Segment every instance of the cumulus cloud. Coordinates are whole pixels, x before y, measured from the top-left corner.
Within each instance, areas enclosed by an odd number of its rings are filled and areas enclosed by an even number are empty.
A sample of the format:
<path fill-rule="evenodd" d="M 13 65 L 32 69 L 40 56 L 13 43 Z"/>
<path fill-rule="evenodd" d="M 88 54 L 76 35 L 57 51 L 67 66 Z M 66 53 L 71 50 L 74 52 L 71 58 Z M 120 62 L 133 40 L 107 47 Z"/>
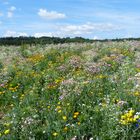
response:
<path fill-rule="evenodd" d="M 73 37 L 78 36 L 85 37 L 89 35 L 94 39 L 98 39 L 96 32 L 97 33 L 105 32 L 108 33 L 113 32 L 121 29 L 121 27 L 119 27 L 116 25 L 114 25 L 110 23 L 92 23 L 88 22 L 84 24 L 64 24 L 54 25 L 51 31 L 49 30 L 48 32 L 48 29 L 51 29 L 47 27 L 43 24 L 41 27 L 43 27 L 43 32 L 40 32 L 38 28 L 38 32 L 35 32 L 30 35 L 32 35 L 36 37 L 48 36 L 51 37 Z M 23 32 L 19 32 L 11 31 L 10 30 L 6 32 L 4 36 L 28 36 L 27 34 Z M 34 28 L 35 28 L 39 27 L 38 26 L 37 24 L 37 27 L 35 25 Z"/>
<path fill-rule="evenodd" d="M 38 14 L 41 18 L 53 20 L 54 19 L 61 19 L 66 18 L 66 15 L 62 13 L 59 13 L 55 11 L 49 11 L 45 9 L 39 9 Z"/>
<path fill-rule="evenodd" d="M 14 17 L 13 16 L 13 14 L 16 9 L 16 7 L 12 6 L 11 6 L 8 11 L 7 13 L 7 17 L 10 18 Z"/>
<path fill-rule="evenodd" d="M 51 36 L 60 37 L 69 37 L 67 36 L 71 37 L 78 36 L 83 36 L 83 37 L 87 35 L 94 35 L 93 38 L 94 39 L 98 39 L 98 37 L 94 34 L 98 32 L 98 33 L 103 32 L 111 32 L 116 30 L 120 30 L 122 28 L 115 25 L 108 23 L 91 23 L 87 22 L 89 23 L 81 24 L 77 25 L 71 24 L 56 25 L 53 29 L 53 31 L 49 32 L 42 32 L 34 33 L 33 37 L 34 36 L 37 37 L 46 36 L 53 37 Z"/>
<path fill-rule="evenodd" d="M 91 23 L 85 23 L 87 24 L 75 25 L 67 25 L 59 27 L 60 32 L 67 35 L 69 35 L 67 34 L 71 35 L 69 34 L 76 35 L 91 34 L 95 32 L 95 31 L 102 32 L 106 31 L 107 32 L 114 30 L 118 30 L 120 28 L 112 24 L 108 23 L 101 23 L 97 24 Z"/>
<path fill-rule="evenodd" d="M 6 37 L 15 37 L 24 36 L 28 36 L 27 33 L 21 32 L 12 31 L 8 30 L 9 31 L 5 31 L 7 32 L 3 35 Z"/>

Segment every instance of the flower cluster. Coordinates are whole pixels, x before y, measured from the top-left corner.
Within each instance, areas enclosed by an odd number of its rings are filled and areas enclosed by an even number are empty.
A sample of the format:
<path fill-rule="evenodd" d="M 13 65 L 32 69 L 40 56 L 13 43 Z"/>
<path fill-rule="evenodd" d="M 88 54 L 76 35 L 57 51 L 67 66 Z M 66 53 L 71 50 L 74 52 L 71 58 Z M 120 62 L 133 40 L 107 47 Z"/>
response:
<path fill-rule="evenodd" d="M 140 117 L 140 116 L 137 112 L 137 114 L 135 114 L 135 110 L 131 109 L 128 111 L 127 111 L 122 115 L 121 116 L 120 123 L 124 125 L 129 125 L 127 124 L 135 123 Z"/>

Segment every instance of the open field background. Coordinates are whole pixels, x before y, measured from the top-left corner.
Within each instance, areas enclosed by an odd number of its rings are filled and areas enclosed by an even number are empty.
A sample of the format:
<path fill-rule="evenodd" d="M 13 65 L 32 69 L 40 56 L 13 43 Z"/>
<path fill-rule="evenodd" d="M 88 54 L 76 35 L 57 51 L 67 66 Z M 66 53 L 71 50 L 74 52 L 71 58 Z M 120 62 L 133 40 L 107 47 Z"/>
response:
<path fill-rule="evenodd" d="M 0 139 L 3 140 L 74 140 L 87 140 L 91 138 L 94 140 L 140 140 L 140 42 L 136 41 L 108 42 L 96 42 L 91 44 L 87 43 L 79 44 L 79 43 L 51 45 L 42 45 L 30 46 L 26 45 L 18 46 L 1 46 L 0 49 Z"/>

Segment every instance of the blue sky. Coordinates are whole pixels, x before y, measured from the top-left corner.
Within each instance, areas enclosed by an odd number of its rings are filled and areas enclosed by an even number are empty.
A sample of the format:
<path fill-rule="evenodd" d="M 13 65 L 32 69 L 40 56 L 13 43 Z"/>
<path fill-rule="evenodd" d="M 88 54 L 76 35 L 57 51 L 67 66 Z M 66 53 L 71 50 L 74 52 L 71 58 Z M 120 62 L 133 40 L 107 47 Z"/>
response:
<path fill-rule="evenodd" d="M 82 37 L 95 39 L 97 38 L 101 39 L 108 38 L 112 38 L 135 37 L 140 37 L 140 0 L 80 0 L 23 0 L 0 0 L 0 37 L 7 36 L 34 36 L 38 37 L 43 36 L 50 36 L 69 37 L 82 36 Z"/>

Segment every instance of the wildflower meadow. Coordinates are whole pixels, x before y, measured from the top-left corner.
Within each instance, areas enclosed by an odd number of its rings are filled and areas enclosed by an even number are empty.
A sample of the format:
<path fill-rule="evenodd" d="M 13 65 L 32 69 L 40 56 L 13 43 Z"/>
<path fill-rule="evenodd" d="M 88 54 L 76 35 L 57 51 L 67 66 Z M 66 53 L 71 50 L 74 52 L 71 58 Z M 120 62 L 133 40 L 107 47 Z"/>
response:
<path fill-rule="evenodd" d="M 109 42 L 79 43 L 75 43 L 52 45 L 31 45 L 11 46 L 0 46 L 0 140 L 140 140 L 140 42 L 136 41 L 122 41 L 118 42 L 108 41 Z"/>

